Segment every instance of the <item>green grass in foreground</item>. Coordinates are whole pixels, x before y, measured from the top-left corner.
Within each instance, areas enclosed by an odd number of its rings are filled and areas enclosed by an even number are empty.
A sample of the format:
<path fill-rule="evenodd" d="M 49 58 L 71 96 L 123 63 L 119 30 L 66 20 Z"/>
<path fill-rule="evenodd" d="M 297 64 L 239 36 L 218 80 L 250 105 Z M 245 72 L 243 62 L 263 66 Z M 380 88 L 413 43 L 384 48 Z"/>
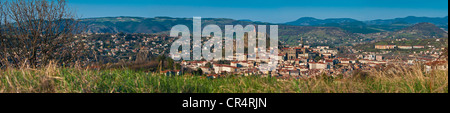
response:
<path fill-rule="evenodd" d="M 321 77 L 304 80 L 280 80 L 275 78 L 253 77 L 231 77 L 215 79 L 210 79 L 197 76 L 178 76 L 170 77 L 159 75 L 155 75 L 137 71 L 127 70 L 105 70 L 101 71 L 76 69 L 72 68 L 57 68 L 52 65 L 42 69 L 14 69 L 0 70 L 0 93 L 448 93 L 448 71 L 436 71 L 426 75 L 421 69 L 414 70 L 403 68 L 399 68 L 389 71 L 376 71 L 370 72 L 366 77 L 354 75 L 357 77 L 343 78 Z"/>

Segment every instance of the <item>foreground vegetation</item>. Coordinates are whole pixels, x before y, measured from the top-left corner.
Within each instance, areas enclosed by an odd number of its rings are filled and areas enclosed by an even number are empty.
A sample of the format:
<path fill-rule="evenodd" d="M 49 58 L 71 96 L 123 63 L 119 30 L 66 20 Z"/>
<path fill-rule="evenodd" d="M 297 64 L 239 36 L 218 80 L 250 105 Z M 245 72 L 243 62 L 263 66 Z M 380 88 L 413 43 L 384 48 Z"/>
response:
<path fill-rule="evenodd" d="M 393 68 L 383 71 L 374 71 L 367 73 L 360 72 L 351 77 L 330 77 L 326 76 L 307 79 L 300 79 L 284 80 L 271 77 L 245 77 L 235 76 L 215 79 L 199 76 L 173 76 L 171 77 L 126 69 L 108 70 L 89 70 L 73 68 L 59 68 L 54 65 L 52 65 L 39 69 L 31 69 L 27 68 L 19 69 L 2 69 L 0 72 L 0 93 L 448 93 L 448 71 L 435 71 L 427 74 L 418 66 Z"/>

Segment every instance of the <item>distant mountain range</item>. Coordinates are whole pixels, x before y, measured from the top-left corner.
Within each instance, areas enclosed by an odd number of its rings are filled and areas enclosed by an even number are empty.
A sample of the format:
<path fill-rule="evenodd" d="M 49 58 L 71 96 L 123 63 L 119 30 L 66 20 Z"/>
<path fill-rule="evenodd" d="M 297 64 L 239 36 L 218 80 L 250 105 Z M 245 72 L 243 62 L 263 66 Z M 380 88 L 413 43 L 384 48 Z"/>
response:
<path fill-rule="evenodd" d="M 324 19 L 318 19 L 311 17 L 302 17 L 295 21 L 285 23 L 285 24 L 290 25 L 308 26 L 315 26 L 328 24 L 333 23 L 344 23 L 359 22 L 359 21 L 354 19 L 348 18 L 340 18 Z"/>
<path fill-rule="evenodd" d="M 311 17 L 303 17 L 295 21 L 285 23 L 285 24 L 292 25 L 311 26 L 323 25 L 333 23 L 347 23 L 358 22 L 363 23 L 369 25 L 381 25 L 400 24 L 414 24 L 426 22 L 434 24 L 438 26 L 444 26 L 448 25 L 448 16 L 444 17 L 421 17 L 409 16 L 404 18 L 386 19 L 381 19 L 366 21 L 359 21 L 354 19 L 348 18 L 339 18 L 323 19 L 318 19 Z"/>
<path fill-rule="evenodd" d="M 419 23 L 425 22 L 434 24 L 439 27 L 448 30 L 448 16 L 440 18 L 438 17 L 434 18 L 428 17 L 418 17 L 411 16 L 403 18 L 387 19 L 382 20 L 382 19 L 367 21 L 361 21 L 349 18 L 316 19 L 317 18 L 307 17 L 299 18 L 298 20 L 281 24 L 281 25 L 304 26 L 329 27 L 338 27 L 343 29 L 349 32 L 356 33 L 373 33 L 387 31 L 393 31 L 402 29 L 413 25 Z M 82 23 L 88 25 L 88 32 L 95 33 L 115 33 L 119 32 L 132 33 L 158 33 L 165 32 L 169 31 L 172 26 L 179 24 L 192 25 L 192 18 L 182 18 L 160 17 L 151 18 L 137 17 L 103 17 L 101 18 L 91 18 L 81 19 Z M 233 25 L 240 24 L 244 25 L 253 24 L 270 24 L 272 23 L 257 22 L 249 20 L 237 20 L 222 18 L 203 18 L 203 25 L 211 24 L 224 25 Z"/>
<path fill-rule="evenodd" d="M 381 19 L 366 21 L 359 21 L 354 19 L 348 18 L 342 18 L 322 19 L 318 19 L 310 17 L 304 17 L 299 19 L 295 21 L 285 23 L 283 23 L 288 25 L 305 26 L 313 26 L 334 27 L 339 27 L 353 33 L 372 33 L 386 31 L 392 31 L 399 30 L 406 27 L 416 24 L 425 22 L 434 24 L 441 28 L 448 30 L 448 16 L 440 18 L 440 17 L 433 18 L 431 17 L 420 17 L 410 16 L 408 17 L 403 18 L 387 19 Z"/>
<path fill-rule="evenodd" d="M 104 17 L 102 18 L 93 18 L 81 19 L 81 23 L 88 26 L 87 32 L 92 33 L 116 33 L 120 32 L 129 33 L 168 33 L 173 26 L 180 24 L 188 26 L 190 28 L 192 28 L 192 24 L 193 22 L 192 18 L 182 18 L 160 17 L 151 18 L 135 17 Z M 240 21 L 231 19 L 221 18 L 202 18 L 202 25 L 216 24 L 222 27 L 225 25 L 235 25 L 239 24 L 243 25 L 256 24 L 260 25 L 263 24 L 269 24 L 267 23 L 257 22 L 253 22 L 248 20 L 244 21 Z"/>
<path fill-rule="evenodd" d="M 409 17 L 401 18 L 389 19 L 383 20 L 381 19 L 369 21 L 364 22 L 369 25 L 382 25 L 399 24 L 414 24 L 421 23 L 425 22 L 434 24 L 438 26 L 447 26 L 448 24 L 448 16 L 444 17 L 434 17 L 436 18 L 428 17 L 423 17 L 407 16 Z"/>
<path fill-rule="evenodd" d="M 294 45 L 300 43 L 299 37 L 304 37 L 304 40 L 311 44 L 326 45 L 346 45 L 371 41 L 376 40 L 392 38 L 400 38 L 400 37 L 412 39 L 417 38 L 448 38 L 448 17 L 439 18 L 419 17 L 414 17 L 410 16 L 405 18 L 388 19 L 384 20 L 360 21 L 354 19 L 348 18 L 320 19 L 309 17 L 304 17 L 292 22 L 290 22 L 279 24 L 279 31 L 280 41 L 281 41 L 288 45 Z M 87 32 L 92 33 L 117 33 L 121 32 L 126 33 L 143 33 L 168 34 L 171 28 L 176 25 L 181 24 L 186 25 L 190 28 L 192 28 L 192 18 L 183 18 L 161 17 L 150 18 L 138 17 L 104 17 L 100 18 L 91 18 L 81 19 L 81 24 L 88 25 Z M 220 26 L 222 29 L 226 25 L 274 25 L 273 23 L 257 22 L 249 20 L 236 20 L 224 18 L 202 18 L 202 26 L 213 24 Z"/>

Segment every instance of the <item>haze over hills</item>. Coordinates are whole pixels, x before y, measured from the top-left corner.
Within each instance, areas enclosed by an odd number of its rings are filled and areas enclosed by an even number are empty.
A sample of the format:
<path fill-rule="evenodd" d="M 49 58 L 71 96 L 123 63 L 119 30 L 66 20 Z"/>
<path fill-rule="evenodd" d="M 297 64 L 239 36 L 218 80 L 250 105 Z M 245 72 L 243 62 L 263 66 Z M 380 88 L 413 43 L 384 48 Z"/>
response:
<path fill-rule="evenodd" d="M 343 23 L 352 22 L 356 22 L 359 21 L 354 19 L 348 18 L 339 18 L 325 19 L 321 20 L 323 19 L 318 19 L 311 17 L 302 17 L 295 21 L 284 23 L 288 25 L 292 25 L 309 26 L 314 26 L 327 24 L 332 23 Z"/>
<path fill-rule="evenodd" d="M 365 21 L 361 21 L 349 18 L 336 18 L 322 19 L 318 19 L 311 17 L 302 17 L 295 21 L 285 23 L 285 24 L 292 25 L 310 26 L 323 25 L 331 23 L 339 23 L 358 22 L 362 22 L 368 25 L 380 25 L 399 24 L 414 24 L 426 22 L 434 24 L 438 26 L 443 26 L 448 25 L 448 16 L 444 17 L 421 17 L 409 16 L 404 18 L 386 19 L 380 19 Z"/>
<path fill-rule="evenodd" d="M 386 19 L 381 19 L 368 21 L 364 22 L 369 25 L 380 25 L 397 24 L 414 24 L 426 22 L 434 24 L 438 26 L 444 26 L 448 25 L 448 16 L 444 17 L 421 17 L 409 16 L 404 18 Z"/>
<path fill-rule="evenodd" d="M 386 19 L 381 19 L 366 21 L 359 21 L 354 19 L 346 18 L 319 19 L 314 18 L 310 17 L 304 17 L 299 19 L 295 21 L 285 23 L 283 23 L 288 25 L 305 26 L 324 26 L 339 27 L 353 33 L 373 33 L 385 31 L 392 31 L 399 30 L 406 27 L 416 24 L 426 22 L 434 24 L 438 26 L 447 30 L 448 28 L 448 16 L 444 17 L 434 17 L 436 18 L 430 17 L 421 17 L 409 16 L 404 18 Z"/>
<path fill-rule="evenodd" d="M 182 18 L 160 17 L 153 18 L 133 17 L 106 17 L 102 18 L 94 18 L 82 19 L 80 23 L 88 25 L 87 33 L 117 33 L 121 32 L 126 33 L 159 33 L 168 34 L 173 26 L 180 24 L 188 26 L 190 28 L 192 28 L 192 18 Z M 349 33 L 342 29 L 337 27 L 325 27 L 303 26 L 299 26 L 285 25 L 281 24 L 279 27 L 279 31 L 280 40 L 285 41 L 292 45 L 300 42 L 297 39 L 300 34 L 305 37 L 305 41 L 311 39 L 311 42 L 316 42 L 312 39 L 342 39 L 343 37 L 347 37 L 343 39 L 349 39 L 356 36 L 356 35 Z M 256 22 L 248 20 L 237 20 L 222 18 L 202 18 L 202 26 L 213 24 L 220 26 L 222 29 L 226 25 L 272 25 L 274 24 L 260 22 Z M 338 44 L 342 41 L 337 41 Z"/>
<path fill-rule="evenodd" d="M 192 28 L 192 22 L 193 24 L 192 18 L 182 18 L 160 17 L 151 18 L 135 17 L 105 17 L 101 18 L 93 18 L 81 19 L 81 24 L 87 24 L 88 28 L 87 32 L 92 33 L 116 33 L 120 32 L 129 33 L 168 33 L 173 26 L 180 24 L 188 26 L 190 28 Z M 224 27 L 224 25 L 236 25 L 238 24 L 243 25 L 256 24 L 260 25 L 263 24 L 267 24 L 269 23 L 256 22 L 248 21 L 250 20 L 244 21 L 239 21 L 231 19 L 221 18 L 202 18 L 202 24 L 203 26 L 211 24 L 215 24 Z"/>
<path fill-rule="evenodd" d="M 313 45 L 347 45 L 394 37 L 395 38 L 437 38 L 448 37 L 448 33 L 442 29 L 448 30 L 448 17 L 439 18 L 417 17 L 411 17 L 382 20 L 360 21 L 349 18 L 317 19 L 310 17 L 301 18 L 295 21 L 283 24 L 279 24 L 279 31 L 280 41 L 281 41 L 288 45 L 295 45 L 300 43 L 299 37 L 303 37 L 305 41 Z M 161 17 L 150 18 L 138 17 L 103 17 L 101 18 L 91 18 L 81 19 L 81 23 L 88 26 L 87 32 L 92 33 L 117 33 L 121 32 L 126 33 L 159 33 L 168 34 L 173 26 L 180 24 L 185 25 L 192 29 L 192 18 L 183 18 Z M 257 22 L 249 20 L 238 20 L 223 18 L 202 18 L 202 26 L 212 24 L 216 24 L 222 28 L 226 25 L 275 25 L 271 23 Z"/>
<path fill-rule="evenodd" d="M 434 24 L 439 27 L 443 28 L 447 30 L 448 28 L 448 16 L 440 18 L 440 17 L 433 18 L 431 17 L 418 17 L 411 16 L 403 18 L 387 19 L 382 20 L 382 19 L 367 21 L 361 21 L 349 18 L 342 18 L 318 19 L 311 17 L 307 17 L 299 18 L 298 20 L 281 24 L 282 25 L 307 26 L 334 27 L 338 27 L 353 33 L 370 33 L 386 31 L 392 31 L 399 30 L 406 27 L 411 26 L 418 23 L 426 22 Z M 192 25 L 192 18 L 182 18 L 160 17 L 151 18 L 137 17 L 103 17 L 99 18 L 91 18 L 81 19 L 81 21 L 89 26 L 88 30 L 92 33 L 112 33 L 116 32 L 137 33 L 157 33 L 167 31 L 173 26 L 177 24 Z M 203 18 L 203 25 L 211 24 L 226 25 L 240 24 L 244 25 L 253 24 L 270 24 L 272 23 L 257 22 L 249 20 L 237 20 L 222 18 Z"/>

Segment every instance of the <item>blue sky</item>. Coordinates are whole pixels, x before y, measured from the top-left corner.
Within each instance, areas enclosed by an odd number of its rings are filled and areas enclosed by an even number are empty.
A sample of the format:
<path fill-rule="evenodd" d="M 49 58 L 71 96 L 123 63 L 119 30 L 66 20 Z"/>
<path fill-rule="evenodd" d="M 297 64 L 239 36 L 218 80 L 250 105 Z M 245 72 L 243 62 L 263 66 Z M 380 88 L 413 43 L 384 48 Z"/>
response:
<path fill-rule="evenodd" d="M 200 16 L 206 18 L 210 17 L 215 18 L 250 19 L 250 20 L 259 21 L 279 23 L 293 21 L 301 17 L 313 17 L 321 19 L 328 18 L 352 18 L 360 20 L 385 19 L 389 19 L 393 18 L 411 16 L 443 17 L 448 15 L 448 0 L 68 0 L 69 4 L 76 10 L 78 14 L 84 18 L 94 17 L 117 16 L 128 16 L 151 17 L 159 16 L 182 17 L 187 17 Z"/>

